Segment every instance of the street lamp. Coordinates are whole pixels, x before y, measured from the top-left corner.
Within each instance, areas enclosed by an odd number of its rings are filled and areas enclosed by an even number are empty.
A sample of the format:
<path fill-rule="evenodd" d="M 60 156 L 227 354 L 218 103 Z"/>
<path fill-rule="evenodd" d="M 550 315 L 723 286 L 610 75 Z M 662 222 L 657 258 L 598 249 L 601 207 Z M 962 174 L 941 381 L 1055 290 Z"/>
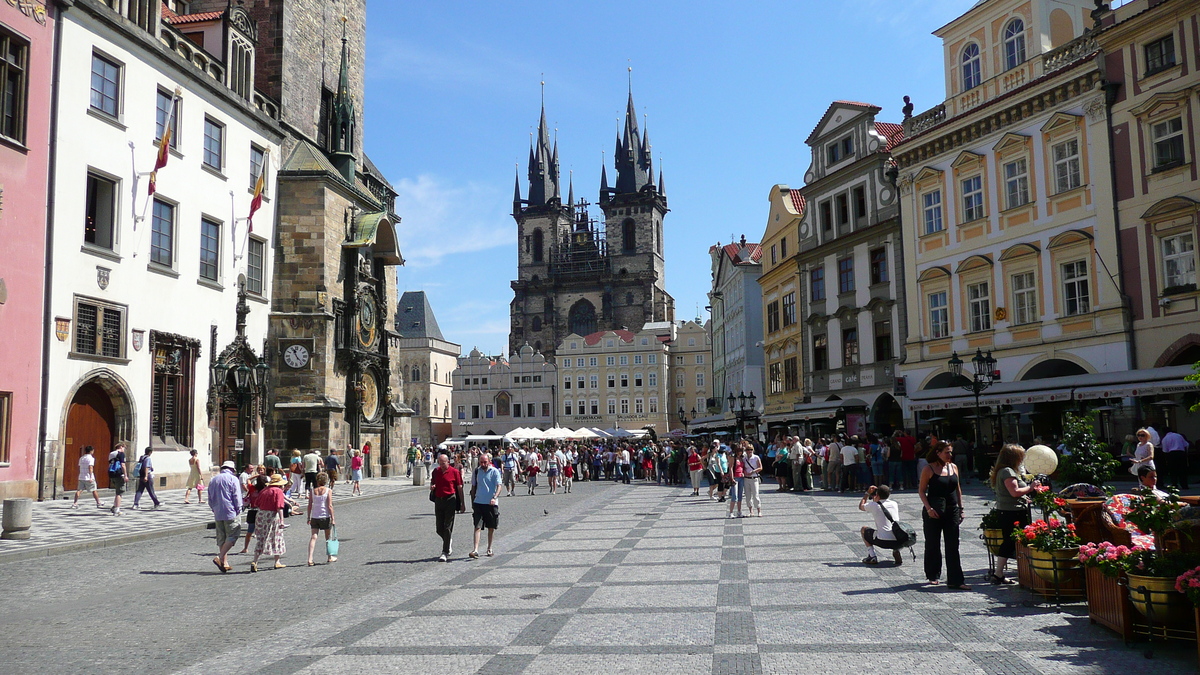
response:
<path fill-rule="evenodd" d="M 690 421 L 695 419 L 697 412 L 694 406 L 689 415 L 681 405 L 677 412 L 677 417 L 681 424 L 684 426 L 685 434 L 688 432 L 688 428 Z"/>
<path fill-rule="evenodd" d="M 745 423 L 747 419 L 757 418 L 758 414 L 756 408 L 756 397 L 753 391 L 748 395 L 741 391 L 736 397 L 731 391 L 727 399 L 730 411 L 734 414 L 737 420 L 737 425 L 739 436 L 745 436 Z"/>
<path fill-rule="evenodd" d="M 955 384 L 972 393 L 974 397 L 975 421 L 975 435 L 976 447 L 981 447 L 982 440 L 980 394 L 996 382 L 996 361 L 992 356 L 990 351 L 985 354 L 978 348 L 976 354 L 971 360 L 972 370 L 971 378 L 963 374 L 964 361 L 958 357 L 956 350 L 947 364 L 949 370 L 953 377 Z"/>

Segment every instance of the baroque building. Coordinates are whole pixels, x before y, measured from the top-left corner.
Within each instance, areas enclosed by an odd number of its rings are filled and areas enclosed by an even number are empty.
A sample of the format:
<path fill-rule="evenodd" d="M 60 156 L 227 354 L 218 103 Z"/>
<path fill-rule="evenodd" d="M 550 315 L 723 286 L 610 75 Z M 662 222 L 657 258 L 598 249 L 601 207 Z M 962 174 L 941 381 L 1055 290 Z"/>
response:
<path fill-rule="evenodd" d="M 572 333 L 565 338 L 556 351 L 562 408 L 561 425 L 574 429 L 585 427 L 634 430 L 651 429 L 660 436 L 671 430 L 674 415 L 670 407 L 670 383 L 668 379 L 669 345 L 675 334 L 674 323 L 650 323 L 642 331 L 600 331 L 584 336 Z"/>
<path fill-rule="evenodd" d="M 608 330 L 641 330 L 645 323 L 674 320 L 674 300 L 665 290 L 663 243 L 663 220 L 668 210 L 662 175 L 654 182 L 649 131 L 639 130 L 633 98 L 630 92 L 623 131 L 617 136 L 614 160 L 616 183 L 609 187 L 606 167 L 602 167 L 599 203 L 604 223 L 595 222 L 589 214 L 589 202 L 575 200 L 573 186 L 569 184 L 567 199 L 563 201 L 557 142 L 551 139 L 544 108 L 529 154 L 527 196 L 522 199 L 519 176 L 514 189 L 513 211 L 518 237 L 518 278 L 511 283 L 515 295 L 510 307 L 509 351 L 516 354 L 525 343 L 550 356 L 568 334 L 585 335 Z"/>
<path fill-rule="evenodd" d="M 452 374 L 455 436 L 462 438 L 470 435 L 485 436 L 501 436 L 519 427 L 549 429 L 557 424 L 556 405 L 555 401 L 557 372 L 555 364 L 526 344 L 507 358 L 486 355 L 474 348 L 467 356 L 458 358 L 458 365 Z"/>
<path fill-rule="evenodd" d="M 674 339 L 669 343 L 671 408 L 666 412 L 671 415 L 671 428 L 687 430 L 695 419 L 704 417 L 708 408 L 718 403 L 709 400 L 716 396 L 713 382 L 711 333 L 707 324 L 699 319 L 675 322 Z M 686 424 L 681 417 L 686 418 Z"/>
<path fill-rule="evenodd" d="M 451 412 L 453 385 L 452 372 L 456 369 L 461 347 L 444 339 L 425 291 L 407 291 L 399 299 L 395 319 L 395 334 L 391 338 L 396 365 L 401 377 L 406 379 L 405 393 L 407 405 L 412 411 L 410 443 L 435 446 L 452 435 Z"/>
<path fill-rule="evenodd" d="M 782 312 L 785 301 L 794 314 L 798 296 L 802 292 L 797 261 L 800 220 L 806 213 L 806 203 L 801 190 L 775 184 L 768 197 L 770 207 L 762 244 L 765 254 L 762 261 L 763 270 L 758 279 L 763 303 L 778 303 Z M 794 406 L 805 402 L 800 367 L 803 336 L 803 321 L 791 320 L 772 325 L 773 330 L 764 332 L 764 357 L 767 370 L 767 380 L 763 398 L 763 419 L 768 439 L 797 433 L 798 418 L 793 414 Z"/>

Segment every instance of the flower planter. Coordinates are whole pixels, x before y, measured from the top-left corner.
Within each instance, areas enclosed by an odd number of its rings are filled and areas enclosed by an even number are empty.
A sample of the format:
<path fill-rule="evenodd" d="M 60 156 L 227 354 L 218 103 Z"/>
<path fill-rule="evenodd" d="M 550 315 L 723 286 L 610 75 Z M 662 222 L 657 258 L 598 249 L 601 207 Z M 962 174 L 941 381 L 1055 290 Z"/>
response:
<path fill-rule="evenodd" d="M 1022 542 L 1017 542 L 1015 555 L 1017 564 L 1018 581 L 1021 586 L 1044 597 L 1054 599 L 1058 601 L 1081 598 L 1085 592 L 1083 568 L 1078 566 L 1060 569 L 1057 588 L 1052 580 L 1045 580 L 1035 572 L 1031 557 L 1035 552 Z"/>
<path fill-rule="evenodd" d="M 1155 624 L 1171 627 L 1185 627 L 1194 620 L 1193 608 L 1185 596 L 1175 591 L 1175 577 L 1163 577 L 1143 576 L 1130 573 L 1127 575 L 1130 601 L 1137 612 Z"/>
<path fill-rule="evenodd" d="M 1130 600 L 1129 594 L 1117 578 L 1107 576 L 1094 566 L 1085 569 L 1086 592 L 1089 618 L 1092 622 L 1106 627 L 1118 633 L 1127 644 L 1133 637 L 1133 623 L 1137 613 Z"/>
<path fill-rule="evenodd" d="M 1003 530 L 999 529 L 983 529 L 982 538 L 988 551 L 993 555 L 998 555 L 999 547 L 1004 543 Z"/>
<path fill-rule="evenodd" d="M 1078 570 L 1080 566 L 1078 559 L 1079 547 L 1045 551 L 1035 549 L 1030 549 L 1033 570 L 1035 574 L 1051 584 L 1062 581 L 1071 570 Z"/>

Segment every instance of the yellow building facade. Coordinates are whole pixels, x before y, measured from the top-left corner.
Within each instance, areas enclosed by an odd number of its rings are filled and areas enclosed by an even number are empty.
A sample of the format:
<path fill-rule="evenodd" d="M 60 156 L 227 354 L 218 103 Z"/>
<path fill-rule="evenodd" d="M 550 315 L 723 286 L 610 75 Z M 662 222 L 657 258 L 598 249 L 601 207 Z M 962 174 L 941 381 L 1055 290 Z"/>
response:
<path fill-rule="evenodd" d="M 770 209 L 762 242 L 762 272 L 757 281 L 762 289 L 763 313 L 763 350 L 765 355 L 766 383 L 763 418 L 768 440 L 788 431 L 789 423 L 794 421 L 794 406 L 804 401 L 802 364 L 803 323 L 797 313 L 797 300 L 802 290 L 796 256 L 799 250 L 799 226 L 806 209 L 805 199 L 799 190 L 794 190 L 785 185 L 774 185 L 769 194 Z M 768 309 L 773 305 L 781 309 L 773 313 Z"/>

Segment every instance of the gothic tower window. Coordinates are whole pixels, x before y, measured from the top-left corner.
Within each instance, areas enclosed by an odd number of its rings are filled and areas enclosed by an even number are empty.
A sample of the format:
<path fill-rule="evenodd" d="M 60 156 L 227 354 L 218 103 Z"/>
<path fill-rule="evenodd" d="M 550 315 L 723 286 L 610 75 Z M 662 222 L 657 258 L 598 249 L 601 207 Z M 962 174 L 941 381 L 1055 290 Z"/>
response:
<path fill-rule="evenodd" d="M 573 333 L 583 336 L 589 335 L 597 331 L 597 317 L 594 305 L 589 300 L 579 300 L 572 307 L 569 313 L 569 330 Z"/>
<path fill-rule="evenodd" d="M 411 373 L 411 381 L 416 382 L 421 380 L 420 370 L 418 366 L 413 366 Z"/>
<path fill-rule="evenodd" d="M 542 229 L 537 228 L 533 231 L 532 240 L 532 260 L 539 263 L 543 261 L 544 257 L 544 237 Z"/>
<path fill-rule="evenodd" d="M 532 320 L 532 330 L 536 332 L 542 330 L 542 322 L 540 317 L 535 316 Z"/>
<path fill-rule="evenodd" d="M 625 253 L 632 253 L 636 251 L 636 227 L 635 222 L 631 219 L 626 219 L 622 224 L 622 251 Z"/>

